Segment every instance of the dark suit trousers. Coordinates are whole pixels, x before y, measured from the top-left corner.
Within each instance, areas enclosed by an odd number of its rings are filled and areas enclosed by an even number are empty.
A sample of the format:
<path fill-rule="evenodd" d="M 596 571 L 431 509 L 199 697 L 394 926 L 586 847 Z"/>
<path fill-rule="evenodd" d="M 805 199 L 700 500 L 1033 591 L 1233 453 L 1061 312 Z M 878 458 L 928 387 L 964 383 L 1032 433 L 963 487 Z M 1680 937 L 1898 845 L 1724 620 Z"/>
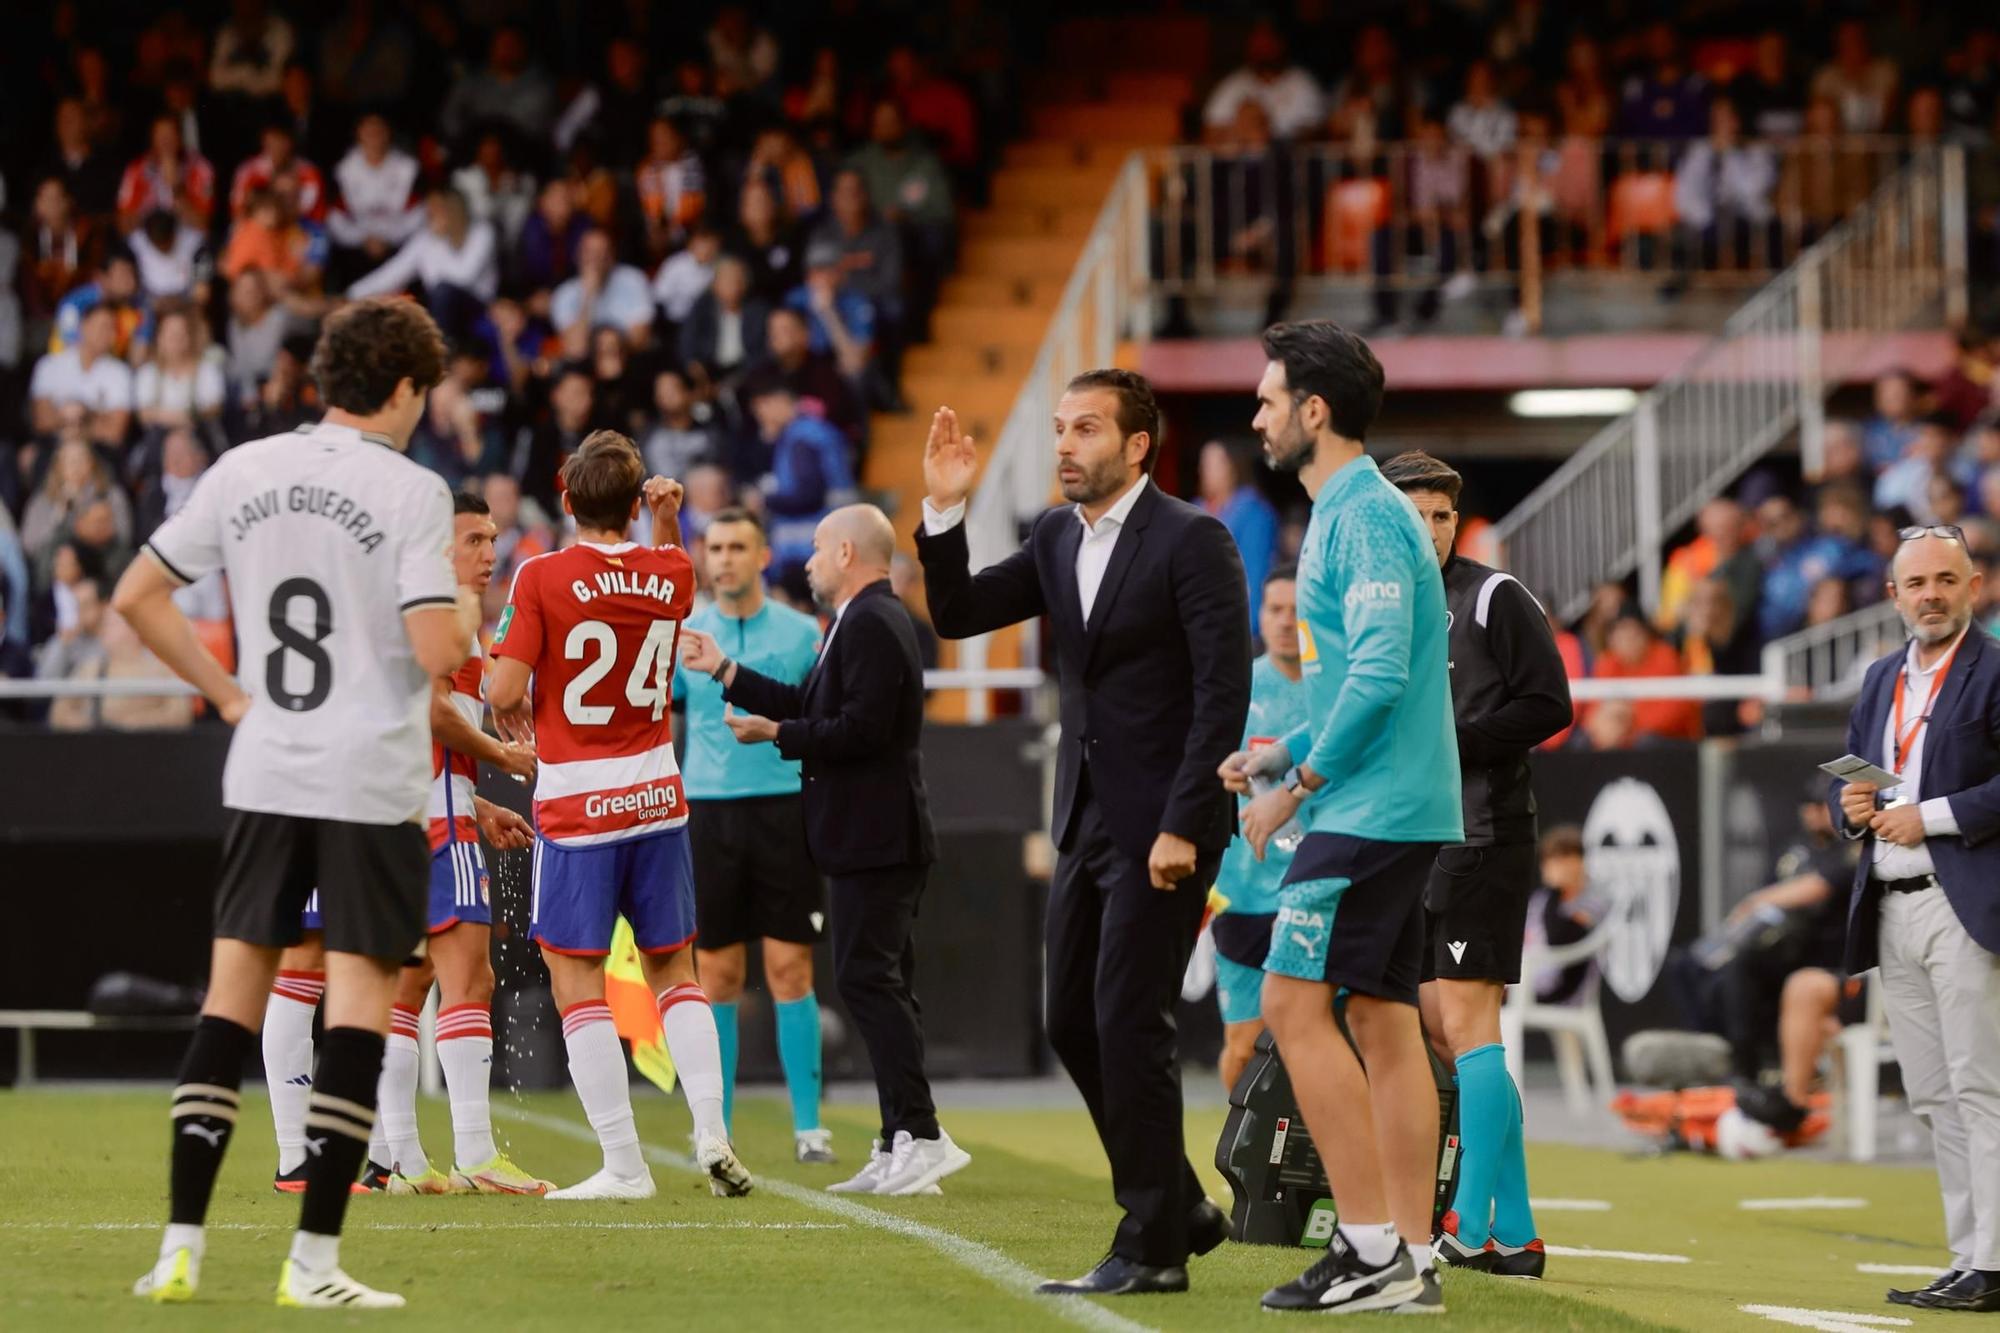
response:
<path fill-rule="evenodd" d="M 940 1129 L 925 1069 L 920 1007 L 913 990 L 915 957 L 912 939 L 915 918 L 928 873 L 928 865 L 890 867 L 830 876 L 831 935 L 836 985 L 868 1052 L 878 1090 L 883 1148 L 889 1148 L 897 1131 L 906 1130 L 915 1138 L 937 1138 Z"/>
<path fill-rule="evenodd" d="M 1050 1042 L 1087 1104 L 1111 1166 L 1115 1198 L 1124 1211 L 1112 1248 L 1121 1257 L 1152 1265 L 1180 1265 L 1189 1257 L 1188 1216 L 1204 1193 L 1186 1157 L 1174 1009 L 1220 856 L 1202 856 L 1194 875 L 1169 892 L 1153 889 L 1145 862 L 1135 861 L 1114 844 L 1088 787 L 1079 796 L 1070 848 L 1059 857 L 1050 896 L 1047 929 L 1047 1020 Z"/>

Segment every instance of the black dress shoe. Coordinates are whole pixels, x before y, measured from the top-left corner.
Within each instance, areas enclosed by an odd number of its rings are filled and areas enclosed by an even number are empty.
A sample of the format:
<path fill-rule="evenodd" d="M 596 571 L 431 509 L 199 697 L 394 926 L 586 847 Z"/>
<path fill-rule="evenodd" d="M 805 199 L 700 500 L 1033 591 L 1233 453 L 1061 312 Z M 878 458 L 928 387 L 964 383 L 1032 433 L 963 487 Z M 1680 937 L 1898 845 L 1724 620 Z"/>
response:
<path fill-rule="evenodd" d="M 1927 1290 L 1914 1297 L 1910 1303 L 1921 1308 L 1966 1312 L 2000 1312 L 2000 1271 L 1967 1270 L 1960 1272 L 1954 1281 L 1935 1291 Z"/>
<path fill-rule="evenodd" d="M 1203 1198 L 1190 1213 L 1188 1233 L 1191 1255 L 1198 1256 L 1209 1254 L 1231 1237 L 1229 1218 L 1211 1199 Z"/>
<path fill-rule="evenodd" d="M 1911 1305 L 1917 1303 L 1916 1298 L 1940 1291 L 1960 1277 L 1963 1270 L 1951 1269 L 1941 1274 L 1925 1287 L 1913 1289 L 1891 1289 L 1886 1293 L 1888 1302 L 1903 1305 Z"/>
<path fill-rule="evenodd" d="M 1178 1293 L 1188 1291 L 1188 1276 L 1184 1266 L 1162 1267 L 1143 1264 L 1111 1254 L 1089 1273 L 1075 1280 L 1043 1282 L 1036 1290 L 1043 1294 L 1109 1295 Z"/>

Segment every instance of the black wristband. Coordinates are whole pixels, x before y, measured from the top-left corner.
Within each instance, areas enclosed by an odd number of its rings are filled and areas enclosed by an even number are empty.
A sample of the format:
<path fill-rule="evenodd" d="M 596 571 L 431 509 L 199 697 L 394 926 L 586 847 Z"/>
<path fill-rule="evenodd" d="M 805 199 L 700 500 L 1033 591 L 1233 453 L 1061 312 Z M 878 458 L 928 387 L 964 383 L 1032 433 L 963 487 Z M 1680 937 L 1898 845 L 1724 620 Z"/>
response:
<path fill-rule="evenodd" d="M 734 664 L 734 660 L 725 656 L 719 666 L 711 675 L 712 680 L 720 682 Z"/>

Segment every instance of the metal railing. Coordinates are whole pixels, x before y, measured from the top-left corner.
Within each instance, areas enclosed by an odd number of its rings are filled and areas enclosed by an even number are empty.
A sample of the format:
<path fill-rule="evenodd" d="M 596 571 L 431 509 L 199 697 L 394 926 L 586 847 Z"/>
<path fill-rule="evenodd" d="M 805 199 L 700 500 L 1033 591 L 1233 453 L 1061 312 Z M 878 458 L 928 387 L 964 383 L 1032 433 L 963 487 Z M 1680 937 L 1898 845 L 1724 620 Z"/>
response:
<path fill-rule="evenodd" d="M 1174 147 L 1149 153 L 1147 163 L 1153 199 L 1153 273 L 1162 295 L 1206 295 L 1234 279 L 1263 278 L 1300 287 L 1437 288 L 1453 277 L 1505 279 L 1532 286 L 1541 274 L 1560 271 L 1677 273 L 1711 282 L 1758 284 L 1781 270 L 1891 178 L 1915 150 L 1900 137 L 1844 136 L 1740 143 L 1719 151 L 1705 140 L 1523 139 L 1510 149 L 1485 154 L 1447 142 Z"/>
<path fill-rule="evenodd" d="M 1763 649 L 1762 664 L 1765 677 L 1780 681 L 1788 692 L 1807 691 L 1815 699 L 1836 699 L 1850 696 L 1858 690 L 1866 669 L 1873 661 L 1903 644 L 1909 635 L 1893 602 L 1881 601 L 1830 621 L 1774 639 Z"/>
<path fill-rule="evenodd" d="M 1051 423 L 1056 403 L 1069 379 L 1084 370 L 1113 365 L 1120 340 L 1145 338 L 1148 332 L 1147 201 L 1145 169 L 1136 153 L 1124 163 L 1083 247 L 1034 360 L 1002 428 L 968 510 L 966 522 L 971 569 L 981 569 L 1004 558 L 1020 547 L 1023 525 L 1051 503 L 1054 472 Z M 959 648 L 960 667 L 975 673 L 985 670 L 989 639 L 982 636 L 964 641 Z M 976 689 L 968 700 L 968 720 L 978 722 L 990 716 L 990 698 Z M 1035 662 L 1035 625 L 1023 625 L 1023 662 Z"/>
<path fill-rule="evenodd" d="M 1631 413 L 1609 424 L 1494 527 L 1506 566 L 1565 620 L 1579 614 L 1594 584 L 1638 571 L 1641 600 L 1649 611 L 1657 607 L 1662 541 L 1757 458 L 1797 431 L 1809 470 L 1818 462 L 1825 394 L 1866 351 L 1874 336 L 1902 329 L 1929 309 L 1948 320 L 1964 310 L 1965 261 L 1963 157 L 1957 149 L 1919 152 L 1871 197 L 1733 315 L 1718 336 L 1683 369 L 1645 394 Z"/>

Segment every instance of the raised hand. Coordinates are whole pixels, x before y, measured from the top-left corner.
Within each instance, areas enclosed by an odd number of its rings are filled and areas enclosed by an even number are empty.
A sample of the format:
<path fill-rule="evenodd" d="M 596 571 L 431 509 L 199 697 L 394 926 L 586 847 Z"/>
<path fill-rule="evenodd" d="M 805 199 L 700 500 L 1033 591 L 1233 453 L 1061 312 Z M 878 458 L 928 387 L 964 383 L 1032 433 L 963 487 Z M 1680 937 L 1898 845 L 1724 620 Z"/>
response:
<path fill-rule="evenodd" d="M 681 633 L 681 664 L 690 670 L 712 675 L 726 659 L 714 637 L 706 633 L 684 627 Z"/>
<path fill-rule="evenodd" d="M 939 407 L 934 415 L 923 458 L 923 474 L 930 501 L 939 510 L 948 509 L 964 501 L 973 488 L 978 469 L 977 451 L 972 438 L 961 431 L 956 413 L 948 407 Z"/>

